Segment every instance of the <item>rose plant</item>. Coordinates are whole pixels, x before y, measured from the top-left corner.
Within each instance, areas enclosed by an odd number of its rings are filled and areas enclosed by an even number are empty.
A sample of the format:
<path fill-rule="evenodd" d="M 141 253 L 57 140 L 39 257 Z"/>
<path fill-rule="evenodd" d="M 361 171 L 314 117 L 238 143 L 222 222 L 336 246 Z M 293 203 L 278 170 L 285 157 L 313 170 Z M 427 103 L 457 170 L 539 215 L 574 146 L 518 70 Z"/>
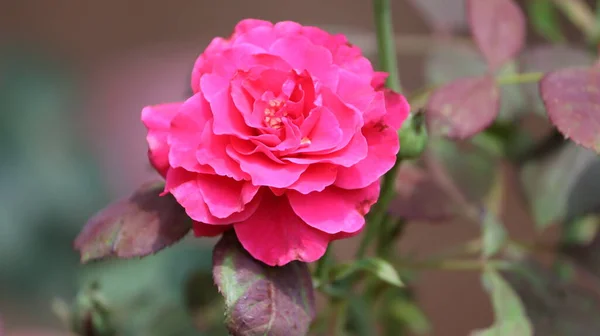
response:
<path fill-rule="evenodd" d="M 342 34 L 331 34 L 320 28 L 289 21 L 275 22 L 246 18 L 237 24 L 228 38 L 215 37 L 196 60 L 191 72 L 191 96 L 183 101 L 146 106 L 140 116 L 147 129 L 148 159 L 162 179 L 143 186 L 129 197 L 114 203 L 91 218 L 74 243 L 84 262 L 111 257 L 127 258 L 147 256 L 173 244 L 192 231 L 198 237 L 222 236 L 213 251 L 213 279 L 224 298 L 227 328 L 232 335 L 368 334 L 380 329 L 387 335 L 398 335 L 400 331 L 427 332 L 428 324 L 414 301 L 411 287 L 402 285 L 415 271 L 424 267 L 459 270 L 479 270 L 495 310 L 495 324 L 475 335 L 531 335 L 539 325 L 517 282 L 502 272 L 529 264 L 528 245 L 512 239 L 502 224 L 502 201 L 506 196 L 504 169 L 482 177 L 483 158 L 508 161 L 520 167 L 535 160 L 553 138 L 536 143 L 517 121 L 528 116 L 524 111 L 507 115 L 508 84 L 522 85 L 539 82 L 540 97 L 555 133 L 568 137 L 583 147 L 599 151 L 597 115 L 600 98 L 597 66 L 517 72 L 514 68 L 525 45 L 526 19 L 552 10 L 563 11 L 595 44 L 600 38 L 597 29 L 589 25 L 589 9 L 578 1 L 537 4 L 526 16 L 513 0 L 466 0 L 463 16 L 474 40 L 466 50 L 481 62 L 482 72 L 458 76 L 410 95 L 410 104 L 401 93 L 389 0 L 373 0 L 380 70 L 376 72 L 370 60 Z M 420 260 L 397 254 L 394 247 L 407 223 L 417 221 L 439 222 L 454 219 L 478 224 L 480 238 L 461 247 L 471 258 L 455 260 L 448 256 Z M 354 261 L 338 264 L 329 249 L 331 241 L 360 236 L 360 244 Z M 72 314 L 80 327 L 84 315 L 94 323 L 113 333 L 104 305 L 86 305 L 86 311 Z M 330 300 L 317 318 L 315 289 Z M 447 30 L 462 20 L 446 20 L 453 25 L 440 23 L 435 29 Z M 459 163 L 446 162 L 451 150 L 458 153 Z M 555 35 L 536 24 L 547 36 Z M 560 219 L 571 222 L 564 213 Z"/>

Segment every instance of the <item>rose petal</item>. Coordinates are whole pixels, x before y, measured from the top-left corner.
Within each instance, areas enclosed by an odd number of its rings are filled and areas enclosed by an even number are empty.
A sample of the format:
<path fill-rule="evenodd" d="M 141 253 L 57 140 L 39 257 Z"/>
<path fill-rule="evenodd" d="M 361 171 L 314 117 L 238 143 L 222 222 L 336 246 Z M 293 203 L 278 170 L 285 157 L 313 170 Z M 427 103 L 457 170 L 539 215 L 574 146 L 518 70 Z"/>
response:
<path fill-rule="evenodd" d="M 247 173 L 250 177 L 254 185 L 269 186 L 279 188 L 284 188 L 289 186 L 298 180 L 300 176 L 309 166 L 302 164 L 291 164 L 287 163 L 283 164 L 277 163 L 270 159 L 262 153 L 258 153 L 251 155 L 243 155 L 234 150 L 230 144 L 226 150 L 228 155 L 234 160 L 239 163 L 241 170 Z"/>
<path fill-rule="evenodd" d="M 199 92 L 184 102 L 171 122 L 171 126 L 169 130 L 168 141 L 170 148 L 168 158 L 170 166 L 175 168 L 181 167 L 189 171 L 200 172 L 207 172 L 207 168 L 200 165 L 196 158 L 196 152 L 201 141 L 201 135 L 207 123 L 211 118 L 210 112 L 210 108 L 202 93 Z"/>
<path fill-rule="evenodd" d="M 235 161 L 226 153 L 226 149 L 229 145 L 231 141 L 230 136 L 219 135 L 215 135 L 212 128 L 212 120 L 206 124 L 206 125 L 201 134 L 201 140 L 195 153 L 196 162 L 200 164 L 210 166 L 218 175 L 227 176 L 237 180 L 247 179 L 248 176 L 240 169 L 239 164 Z"/>
<path fill-rule="evenodd" d="M 288 189 L 295 190 L 303 194 L 307 194 L 316 191 L 321 191 L 335 182 L 337 175 L 338 167 L 331 164 L 312 164 L 308 168 L 295 183 L 289 186 Z"/>
<path fill-rule="evenodd" d="M 366 157 L 368 152 L 368 145 L 366 140 L 362 133 L 359 130 L 351 139 L 350 143 L 344 148 L 336 152 L 319 155 L 314 154 L 308 155 L 304 155 L 300 157 L 287 157 L 281 159 L 285 161 L 296 164 L 332 163 L 345 167 L 351 167 Z"/>
<path fill-rule="evenodd" d="M 244 210 L 245 205 L 252 201 L 260 188 L 246 181 L 237 181 L 227 177 L 216 175 L 198 174 L 196 177 L 196 183 L 204 201 L 206 203 L 211 214 L 219 218 L 225 218 L 233 214 Z"/>
<path fill-rule="evenodd" d="M 259 27 L 272 27 L 273 25 L 271 22 L 263 20 L 255 19 L 244 19 L 240 21 L 239 21 L 235 27 L 234 30 L 234 34 L 237 35 L 243 34 L 252 30 Z"/>
<path fill-rule="evenodd" d="M 362 160 L 350 167 L 339 167 L 338 174 L 334 185 L 346 189 L 352 189 L 363 188 L 376 181 L 383 175 L 392 168 L 396 161 L 396 156 L 399 150 L 399 143 L 397 131 L 382 122 L 365 128 L 364 131 L 365 137 L 368 144 L 368 153 L 365 159 Z"/>
<path fill-rule="evenodd" d="M 202 179 L 199 174 L 186 171 L 180 168 L 175 168 L 168 171 L 167 176 L 165 190 L 171 193 L 176 199 L 180 205 L 184 207 L 188 216 L 194 220 L 202 223 L 219 225 L 226 224 L 230 224 L 244 220 L 250 216 L 257 208 L 261 199 L 261 193 L 256 194 L 252 200 L 244 206 L 242 210 L 232 214 L 226 218 L 218 218 L 212 214 L 206 201 L 203 194 L 203 189 L 198 179 Z M 247 200 L 251 194 L 250 190 L 245 190 L 245 197 L 240 196 L 242 202 Z M 214 206 L 216 194 L 210 192 L 211 201 Z M 217 211 L 224 211 L 220 209 Z"/>
<path fill-rule="evenodd" d="M 347 190 L 334 187 L 330 187 L 321 192 L 314 192 L 307 195 L 291 191 L 287 193 L 290 204 L 297 215 L 309 225 L 317 229 L 331 234 L 335 234 L 341 232 L 355 232 L 361 229 L 364 225 L 365 221 L 364 217 L 370 209 L 371 205 L 375 203 L 379 195 L 379 183 L 376 182 L 362 189 Z"/>
<path fill-rule="evenodd" d="M 391 90 L 384 90 L 385 96 L 385 102 L 387 113 L 384 118 L 385 122 L 391 127 L 396 130 L 400 129 L 403 123 L 407 118 L 410 112 L 410 106 L 408 102 L 404 96 L 395 92 Z"/>
<path fill-rule="evenodd" d="M 148 154 L 150 162 L 159 173 L 164 177 L 169 167 L 168 156 L 169 151 L 168 138 L 170 125 L 172 120 L 182 105 L 183 104 L 179 102 L 150 106 L 143 108 L 141 118 L 148 131 L 146 139 L 149 147 Z"/>
<path fill-rule="evenodd" d="M 305 224 L 293 211 L 286 197 L 277 197 L 270 193 L 266 193 L 260 206 L 252 216 L 243 222 L 233 224 L 236 234 L 243 247 L 255 258 L 271 266 L 282 266 L 294 260 L 299 260 L 305 262 L 312 262 L 320 258 L 325 252 L 329 239 L 328 235 Z"/>
<path fill-rule="evenodd" d="M 305 120 L 300 129 L 304 143 L 304 146 L 295 151 L 297 153 L 305 153 L 318 152 L 335 148 L 342 140 L 343 134 L 338 121 L 334 114 L 325 107 L 317 107 L 311 111 L 307 119 Z"/>
<path fill-rule="evenodd" d="M 321 93 L 322 101 L 322 105 L 328 108 L 336 117 L 340 126 L 339 127 L 342 132 L 342 138 L 335 148 L 339 150 L 345 147 L 350 142 L 352 137 L 356 134 L 357 131 L 361 129 L 364 123 L 361 113 L 347 105 L 334 93 L 330 90 L 326 88 L 323 88 Z"/>
<path fill-rule="evenodd" d="M 300 36 L 287 36 L 279 39 L 271 45 L 269 52 L 276 55 L 280 56 L 294 68 L 301 71 L 306 70 L 315 78 L 317 78 L 325 86 L 334 88 L 337 87 L 338 77 L 338 73 L 332 63 L 332 55 L 330 51 L 324 47 L 313 44 L 307 38 Z"/>
<path fill-rule="evenodd" d="M 345 70 L 340 70 L 339 73 L 340 79 L 337 88 L 336 93 L 345 103 L 353 105 L 356 108 L 361 111 L 365 111 L 375 96 L 375 91 L 369 81 L 369 77 L 362 77 L 355 73 Z"/>
<path fill-rule="evenodd" d="M 204 75 L 201 80 L 201 87 L 203 92 L 212 91 L 210 94 L 206 96 L 213 114 L 214 121 L 213 128 L 214 133 L 218 135 L 234 135 L 241 138 L 246 138 L 252 134 L 252 129 L 246 123 L 241 113 L 236 107 L 231 97 L 231 93 L 229 85 L 224 87 L 220 80 L 224 78 L 217 75 Z M 222 89 L 216 93 L 212 90 L 217 90 L 212 86 L 218 86 Z"/>

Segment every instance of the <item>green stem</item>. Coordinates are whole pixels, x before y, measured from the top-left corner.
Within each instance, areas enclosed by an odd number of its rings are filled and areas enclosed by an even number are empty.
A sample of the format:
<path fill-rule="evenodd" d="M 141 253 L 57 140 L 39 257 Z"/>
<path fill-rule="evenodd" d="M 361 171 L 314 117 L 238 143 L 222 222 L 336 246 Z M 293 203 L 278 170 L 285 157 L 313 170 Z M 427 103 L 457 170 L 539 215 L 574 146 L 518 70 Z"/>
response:
<path fill-rule="evenodd" d="M 420 262 L 410 262 L 400 266 L 413 269 L 425 269 L 448 270 L 458 271 L 471 270 L 481 270 L 485 268 L 492 268 L 502 270 L 510 269 L 513 265 L 510 261 L 502 260 L 479 260 L 477 259 L 473 260 L 436 260 Z"/>
<path fill-rule="evenodd" d="M 348 300 L 338 300 L 333 302 L 332 311 L 333 317 L 330 319 L 331 323 L 329 334 L 333 336 L 343 336 L 347 333 L 345 332 L 347 319 L 348 309 L 348 304 L 349 306 Z"/>
<path fill-rule="evenodd" d="M 534 83 L 540 81 L 545 74 L 542 72 L 532 72 L 530 73 L 524 73 L 514 74 L 503 76 L 498 77 L 496 80 L 499 85 L 508 85 L 517 84 Z"/>
<path fill-rule="evenodd" d="M 381 69 L 389 74 L 386 84 L 388 88 L 398 92 L 401 90 L 396 55 L 394 34 L 390 6 L 390 0 L 373 0 L 374 18 L 376 27 L 379 59 Z M 394 189 L 396 174 L 398 170 L 401 160 L 397 159 L 394 166 L 384 177 L 378 202 L 374 205 L 369 218 L 364 237 L 357 251 L 357 258 L 363 258 L 369 245 L 376 237 L 378 231 L 385 216 L 388 206 L 394 195 Z"/>
<path fill-rule="evenodd" d="M 315 277 L 318 279 L 319 283 L 324 284 L 329 282 L 329 270 L 331 263 L 331 245 L 326 249 L 325 253 L 317 262 L 315 270 Z"/>
<path fill-rule="evenodd" d="M 582 31 L 588 40 L 593 43 L 597 42 L 599 35 L 599 31 L 596 19 L 590 7 L 582 0 L 554 0 L 554 2 L 557 6 L 574 25 Z"/>
<path fill-rule="evenodd" d="M 387 87 L 397 92 L 401 92 L 401 87 L 398 69 L 393 26 L 390 7 L 390 0 L 373 0 L 374 10 L 374 19 L 376 27 L 379 60 L 381 69 L 389 74 L 386 84 Z"/>

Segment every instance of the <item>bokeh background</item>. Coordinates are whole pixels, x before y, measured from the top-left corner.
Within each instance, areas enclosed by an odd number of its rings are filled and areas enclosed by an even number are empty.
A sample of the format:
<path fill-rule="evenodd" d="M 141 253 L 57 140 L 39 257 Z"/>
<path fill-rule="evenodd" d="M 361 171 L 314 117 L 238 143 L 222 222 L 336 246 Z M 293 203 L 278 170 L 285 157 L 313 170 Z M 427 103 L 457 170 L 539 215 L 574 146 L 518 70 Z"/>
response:
<path fill-rule="evenodd" d="M 249 17 L 271 20 L 292 20 L 347 34 L 372 59 L 376 53 L 370 1 L 329 0 L 325 1 L 160 0 L 0 0 L 0 317 L 8 330 L 18 327 L 60 330 L 60 321 L 53 312 L 53 304 L 58 297 L 70 302 L 80 289 L 96 279 L 101 283 L 103 293 L 123 311 L 136 335 L 191 335 L 192 320 L 186 313 L 182 290 L 191 270 L 209 270 L 211 240 L 191 240 L 156 256 L 139 261 L 117 262 L 81 267 L 71 242 L 87 218 L 111 200 L 128 194 L 138 185 L 157 176 L 149 166 L 146 156 L 145 130 L 140 121 L 140 111 L 146 105 L 184 99 L 189 92 L 189 76 L 194 60 L 214 36 L 228 36 L 237 21 Z M 481 290 L 477 273 L 429 271 L 422 274 L 417 283 L 417 297 L 433 326 L 432 335 L 465 335 L 471 330 L 491 325 L 493 318 L 487 295 Z M 419 88 L 424 82 L 424 53 L 430 46 L 421 37 L 429 33 L 431 20 L 415 2 L 395 0 L 393 4 L 395 27 L 401 40 L 399 57 L 403 86 L 410 90 Z M 446 225 L 411 225 L 400 245 L 403 252 L 424 253 L 478 235 L 474 228 L 450 223 Z M 510 230 L 526 238 L 534 233 L 529 217 L 515 205 L 507 222 Z M 464 8 L 453 6 L 442 11 L 446 21 L 459 20 Z M 354 247 L 355 241 L 341 243 L 337 252 L 341 255 Z M 441 0 L 431 6 L 443 6 L 447 0 Z M 523 202 L 515 198 L 509 201 L 517 205 Z M 207 282 L 206 291 L 212 290 Z"/>

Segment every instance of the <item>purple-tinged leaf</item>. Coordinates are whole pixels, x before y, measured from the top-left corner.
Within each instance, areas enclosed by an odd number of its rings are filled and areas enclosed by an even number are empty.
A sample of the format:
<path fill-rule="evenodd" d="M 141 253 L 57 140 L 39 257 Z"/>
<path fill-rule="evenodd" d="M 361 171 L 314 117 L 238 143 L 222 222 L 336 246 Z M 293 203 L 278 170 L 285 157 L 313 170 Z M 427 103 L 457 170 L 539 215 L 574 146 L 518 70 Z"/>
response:
<path fill-rule="evenodd" d="M 111 257 L 126 258 L 141 257 L 153 254 L 173 244 L 183 238 L 191 230 L 191 221 L 183 209 L 171 195 L 159 196 L 164 187 L 164 182 L 152 182 L 142 186 L 131 196 L 116 202 L 94 215 L 87 223 L 75 241 L 75 247 L 80 253 L 82 262 Z"/>
<path fill-rule="evenodd" d="M 234 234 L 230 232 L 224 235 L 215 247 L 213 255 L 213 277 L 220 291 L 225 298 L 227 327 L 233 336 L 274 335 L 299 336 L 306 334 L 315 315 L 315 301 L 311 276 L 306 264 L 295 261 L 281 267 L 271 267 L 251 257 L 241 245 Z"/>
<path fill-rule="evenodd" d="M 466 139 L 484 130 L 495 120 L 499 112 L 499 89 L 491 75 L 481 77 L 463 78 L 454 81 L 436 90 L 431 96 L 428 102 L 426 114 L 429 128 L 433 134 L 441 134 L 452 139 Z"/>
<path fill-rule="evenodd" d="M 584 147 L 600 152 L 600 68 L 568 68 L 546 74 L 540 83 L 540 92 L 550 120 L 565 137 Z"/>
<path fill-rule="evenodd" d="M 490 70 L 495 71 L 517 55 L 525 43 L 526 25 L 525 17 L 518 5 L 512 0 L 467 0 L 467 8 L 469 25 L 475 42 L 487 61 Z"/>
<path fill-rule="evenodd" d="M 527 49 L 523 52 L 519 59 L 521 71 L 526 73 L 533 72 L 549 72 L 572 66 L 579 67 L 593 66 L 594 59 L 588 51 L 572 46 L 562 45 L 543 45 Z M 528 106 L 536 113 L 542 115 L 546 115 L 544 106 L 540 96 L 538 83 L 521 84 L 519 87 L 523 92 L 528 102 Z"/>
<path fill-rule="evenodd" d="M 441 40 L 431 47 L 426 55 L 425 66 L 425 76 L 428 85 L 442 85 L 454 80 L 466 77 L 474 77 L 484 75 L 487 70 L 487 66 L 482 56 L 473 45 L 462 44 L 449 41 Z M 500 110 L 497 120 L 504 121 L 510 121 L 515 119 L 523 110 L 523 106 L 525 102 L 525 97 L 519 85 L 503 85 L 500 91 Z M 515 75 L 518 71 L 518 65 L 514 62 L 508 62 L 497 72 L 497 76 L 510 76 Z"/>
<path fill-rule="evenodd" d="M 406 220 L 413 221 L 418 221 L 435 222 L 448 220 L 453 218 L 459 214 L 459 209 L 451 197 L 442 186 L 435 181 L 425 169 L 409 164 L 403 164 L 398 173 L 396 181 L 396 188 L 397 192 L 395 198 L 390 206 L 390 212 Z"/>
<path fill-rule="evenodd" d="M 447 32 L 457 30 L 466 26 L 466 13 L 464 0 L 409 0 L 413 5 L 421 11 L 428 24 L 433 27 L 436 32 Z"/>

